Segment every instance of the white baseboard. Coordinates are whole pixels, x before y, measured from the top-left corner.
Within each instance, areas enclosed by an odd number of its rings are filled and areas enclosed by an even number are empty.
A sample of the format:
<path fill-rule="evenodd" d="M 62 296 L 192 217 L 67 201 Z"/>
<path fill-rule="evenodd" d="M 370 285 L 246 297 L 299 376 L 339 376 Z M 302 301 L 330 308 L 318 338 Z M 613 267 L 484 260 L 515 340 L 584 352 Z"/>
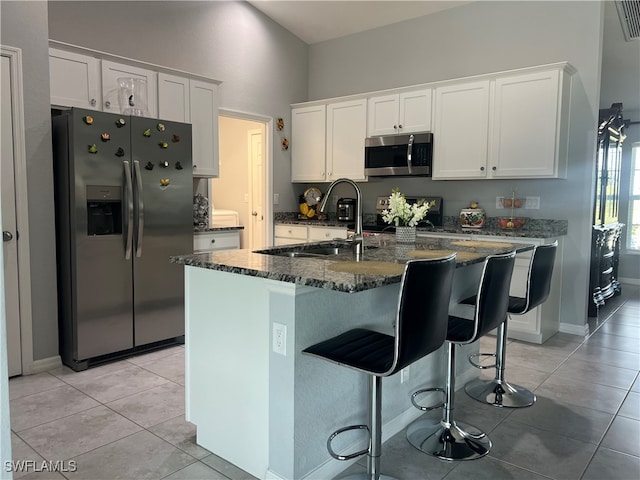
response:
<path fill-rule="evenodd" d="M 61 357 L 58 355 L 46 358 L 32 361 L 31 365 L 27 365 L 23 366 L 23 374 L 26 375 L 36 374 L 48 371 L 58 367 L 62 366 Z"/>
<path fill-rule="evenodd" d="M 623 278 L 618 278 L 619 282 L 620 282 L 623 284 L 627 284 L 631 285 L 640 286 L 640 279 L 635 278 L 631 278 L 621 277 Z"/>
<path fill-rule="evenodd" d="M 579 325 L 571 324 L 560 322 L 559 327 L 559 332 L 582 336 L 587 336 L 589 333 L 589 324 Z"/>

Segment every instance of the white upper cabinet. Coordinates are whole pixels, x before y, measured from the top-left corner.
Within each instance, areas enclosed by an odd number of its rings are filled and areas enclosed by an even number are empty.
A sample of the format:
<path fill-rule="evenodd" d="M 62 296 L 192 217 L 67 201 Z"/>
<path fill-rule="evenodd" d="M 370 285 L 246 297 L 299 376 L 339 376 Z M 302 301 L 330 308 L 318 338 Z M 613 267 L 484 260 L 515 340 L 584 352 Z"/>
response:
<path fill-rule="evenodd" d="M 103 106 L 102 110 L 106 112 L 121 113 L 128 106 L 124 105 L 120 105 L 119 97 L 120 87 L 118 79 L 125 77 L 145 80 L 147 89 L 146 102 L 146 116 L 153 118 L 158 118 L 157 72 L 129 65 L 117 63 L 106 60 L 102 60 L 102 78 Z"/>
<path fill-rule="evenodd" d="M 190 112 L 192 128 L 193 154 L 193 176 L 198 177 L 219 177 L 218 136 L 218 84 L 191 79 L 189 83 L 190 101 Z"/>
<path fill-rule="evenodd" d="M 365 99 L 349 101 L 328 104 L 326 108 L 327 122 L 326 155 L 326 181 L 333 181 L 339 178 L 348 178 L 355 181 L 362 181 L 366 180 L 364 172 L 364 143 L 366 135 L 366 119 L 367 103 Z"/>
<path fill-rule="evenodd" d="M 190 111 L 190 86 L 189 79 L 184 77 L 162 73 L 158 73 L 158 117 L 161 119 L 185 123 L 190 123 L 191 116 Z"/>
<path fill-rule="evenodd" d="M 462 178 L 486 178 L 487 174 L 486 169 L 488 149 L 490 85 L 489 79 L 472 82 L 443 86 L 435 89 L 434 113 L 434 126 L 433 179 Z"/>
<path fill-rule="evenodd" d="M 569 109 L 572 68 L 564 63 L 496 74 L 491 78 L 440 86 L 435 90 L 433 179 L 529 178 L 566 178 Z"/>
<path fill-rule="evenodd" d="M 562 69 L 552 69 L 544 71 L 500 77 L 495 80 L 495 98 L 493 112 L 493 134 L 491 140 L 491 160 L 492 176 L 496 178 L 566 178 L 567 141 L 569 92 L 570 84 Z"/>
<path fill-rule="evenodd" d="M 325 181 L 326 177 L 326 106 L 324 104 L 305 107 L 297 107 L 292 109 L 291 144 L 292 172 L 292 182 L 301 182 Z"/>
<path fill-rule="evenodd" d="M 367 136 L 373 136 L 408 133 L 431 131 L 431 89 L 420 89 L 416 90 L 386 95 L 373 96 L 368 99 L 367 130 Z"/>
<path fill-rule="evenodd" d="M 49 51 L 51 105 L 65 107 L 76 107 L 88 109 L 101 110 L 102 106 L 100 60 L 94 57 L 52 48 Z"/>

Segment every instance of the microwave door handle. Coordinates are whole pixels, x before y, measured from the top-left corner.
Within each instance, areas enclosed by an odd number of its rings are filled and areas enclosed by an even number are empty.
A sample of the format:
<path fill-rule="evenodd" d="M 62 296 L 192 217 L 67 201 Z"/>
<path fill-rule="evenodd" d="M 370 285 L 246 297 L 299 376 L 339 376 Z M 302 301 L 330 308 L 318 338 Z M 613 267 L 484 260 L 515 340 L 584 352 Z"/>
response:
<path fill-rule="evenodd" d="M 133 217 L 134 213 L 133 202 L 133 198 L 132 175 L 129 161 L 123 161 L 126 189 L 127 214 L 126 231 L 125 260 L 129 260 L 131 258 L 133 237 Z"/>
<path fill-rule="evenodd" d="M 143 192 L 142 179 L 140 171 L 139 161 L 134 159 L 134 170 L 136 182 L 136 189 L 138 204 L 138 216 L 137 220 L 138 228 L 136 244 L 136 257 L 141 257 L 142 253 L 142 247 L 144 227 L 144 211 Z"/>
<path fill-rule="evenodd" d="M 414 138 L 414 137 L 413 133 L 409 138 L 407 153 L 407 159 L 408 173 L 410 174 L 414 173 L 412 171 L 412 150 Z"/>

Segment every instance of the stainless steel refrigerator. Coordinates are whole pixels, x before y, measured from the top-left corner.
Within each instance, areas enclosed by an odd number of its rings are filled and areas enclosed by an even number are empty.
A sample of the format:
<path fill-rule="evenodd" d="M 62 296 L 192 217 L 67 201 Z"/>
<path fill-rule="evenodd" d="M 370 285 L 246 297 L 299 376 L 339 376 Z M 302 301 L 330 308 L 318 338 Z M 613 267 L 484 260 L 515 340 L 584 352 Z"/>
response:
<path fill-rule="evenodd" d="M 56 214 L 60 349 L 63 363 L 79 371 L 108 360 L 182 341 L 184 337 L 184 275 L 181 266 L 170 263 L 169 256 L 192 252 L 192 164 L 191 125 L 154 119 L 75 109 L 52 116 Z"/>

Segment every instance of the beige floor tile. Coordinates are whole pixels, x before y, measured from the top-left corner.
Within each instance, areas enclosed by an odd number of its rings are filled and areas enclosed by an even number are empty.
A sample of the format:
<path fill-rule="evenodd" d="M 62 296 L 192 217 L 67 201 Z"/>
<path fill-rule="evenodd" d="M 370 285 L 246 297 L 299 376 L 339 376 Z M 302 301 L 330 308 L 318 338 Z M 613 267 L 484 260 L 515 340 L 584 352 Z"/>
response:
<path fill-rule="evenodd" d="M 617 367 L 596 362 L 587 361 L 580 359 L 570 358 L 564 363 L 554 372 L 554 376 L 578 380 L 590 383 L 595 383 L 629 390 L 638 372 L 631 369 Z"/>
<path fill-rule="evenodd" d="M 581 480 L 601 480 L 605 479 L 630 480 L 640 478 L 640 458 L 618 452 L 601 447 L 597 451 L 595 455 Z"/>
<path fill-rule="evenodd" d="M 618 415 L 630 418 L 637 420 L 640 420 L 640 393 L 634 392 L 630 392 L 627 396 L 622 405 L 618 413 Z"/>
<path fill-rule="evenodd" d="M 609 449 L 639 457 L 640 457 L 640 421 L 622 416 L 617 416 L 614 420 L 609 430 L 603 440 L 601 446 Z"/>
<path fill-rule="evenodd" d="M 582 359 L 591 362 L 598 363 L 636 370 L 640 370 L 640 354 L 618 350 L 606 348 L 599 346 L 586 343 L 579 347 L 571 357 L 575 359 Z"/>
<path fill-rule="evenodd" d="M 146 431 L 142 431 L 74 458 L 77 463 L 77 471 L 66 475 L 71 480 L 79 479 L 86 480 L 149 480 L 161 479 L 195 462 L 194 458 L 154 435 Z"/>
<path fill-rule="evenodd" d="M 119 371 L 131 366 L 132 365 L 125 360 L 120 360 L 95 367 L 79 372 L 77 372 L 64 365 L 51 370 L 48 372 L 67 383 L 73 385 L 93 380 L 100 376 Z"/>
<path fill-rule="evenodd" d="M 196 458 L 200 459 L 211 454 L 211 452 L 196 444 L 196 426 L 184 419 L 184 414 L 153 426 L 148 430 L 177 447 Z"/>
<path fill-rule="evenodd" d="M 258 480 L 247 472 L 228 462 L 215 454 L 211 454 L 201 460 L 204 463 L 232 480 Z"/>
<path fill-rule="evenodd" d="M 12 430 L 17 432 L 46 423 L 98 406 L 98 402 L 70 386 L 62 386 L 36 394 L 23 397 L 10 401 L 11 425 Z"/>
<path fill-rule="evenodd" d="M 585 343 L 588 345 L 593 345 L 605 348 L 624 351 L 639 354 L 640 352 L 640 341 L 635 338 L 625 337 L 627 336 L 622 337 L 617 335 L 611 335 L 604 333 L 601 328 L 600 330 L 590 337 Z"/>
<path fill-rule="evenodd" d="M 130 365 L 124 369 L 105 374 L 95 378 L 86 380 L 75 384 L 75 387 L 90 396 L 103 403 L 107 403 L 119 399 L 159 386 L 168 382 L 168 380 L 139 367 L 134 365 Z"/>
<path fill-rule="evenodd" d="M 499 460 L 495 459 L 489 455 L 480 459 L 468 462 L 461 462 L 457 463 L 454 469 L 446 476 L 446 480 L 545 480 L 548 478 Z"/>
<path fill-rule="evenodd" d="M 228 478 L 219 472 L 208 466 L 200 462 L 197 462 L 184 468 L 165 478 L 164 480 L 228 480 Z"/>
<path fill-rule="evenodd" d="M 558 376 L 554 374 L 549 377 L 534 393 L 538 396 L 546 397 L 550 399 L 569 404 L 593 409 L 608 413 L 615 414 L 622 403 L 627 393 L 627 390 L 585 382 L 565 377 Z"/>
<path fill-rule="evenodd" d="M 157 387 L 108 403 L 107 406 L 136 423 L 146 428 L 150 427 L 174 418 L 180 415 L 184 415 L 185 409 L 185 395 L 183 387 L 172 382 L 169 382 Z"/>
<path fill-rule="evenodd" d="M 20 432 L 20 436 L 41 455 L 46 459 L 52 461 L 69 459 L 142 430 L 141 427 L 123 417 L 103 405 L 51 422 Z"/>
<path fill-rule="evenodd" d="M 139 355 L 133 356 L 127 359 L 127 361 L 135 365 L 139 365 L 163 358 L 169 356 L 181 353 L 184 353 L 184 345 L 175 345 L 148 353 Z"/>
<path fill-rule="evenodd" d="M 640 326 L 630 325 L 620 323 L 610 322 L 605 322 L 601 327 L 596 333 L 602 333 L 610 335 L 615 335 L 619 336 L 633 339 L 640 340 Z"/>
<path fill-rule="evenodd" d="M 41 392 L 66 385 L 63 381 L 48 373 L 44 372 L 36 375 L 27 375 L 15 377 L 9 380 L 9 400 L 14 399 Z"/>
<path fill-rule="evenodd" d="M 138 366 L 162 377 L 174 381 L 184 379 L 184 351 L 182 348 L 181 351 L 172 355 L 166 356 L 143 363 L 138 364 Z"/>
<path fill-rule="evenodd" d="M 16 434 L 12 432 L 11 437 L 12 457 L 13 463 L 11 466 L 12 474 L 14 479 L 23 478 L 33 472 L 35 465 L 40 465 L 44 459 L 32 448 Z"/>

